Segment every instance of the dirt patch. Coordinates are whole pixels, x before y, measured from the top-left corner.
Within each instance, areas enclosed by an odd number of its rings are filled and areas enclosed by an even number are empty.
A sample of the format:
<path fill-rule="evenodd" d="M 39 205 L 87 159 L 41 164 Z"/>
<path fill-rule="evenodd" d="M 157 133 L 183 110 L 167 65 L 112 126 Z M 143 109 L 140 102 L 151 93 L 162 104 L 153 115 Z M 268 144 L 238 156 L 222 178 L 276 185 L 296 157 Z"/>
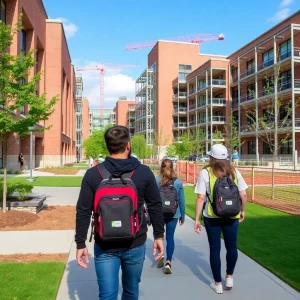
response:
<path fill-rule="evenodd" d="M 68 253 L 65 253 L 61 254 L 24 254 L 4 255 L 0 255 L 0 262 L 4 263 L 13 262 L 21 263 L 40 262 L 61 262 L 66 263 L 67 260 L 69 255 Z"/>
<path fill-rule="evenodd" d="M 4 214 L 0 212 L 0 230 L 5 231 L 14 231 L 18 230 L 22 231 L 29 230 L 71 230 L 75 229 L 75 222 L 76 208 L 73 206 L 49 206 L 48 208 L 44 209 L 36 215 L 35 214 L 17 211 L 9 211 Z"/>
<path fill-rule="evenodd" d="M 52 167 L 50 168 L 45 168 L 37 169 L 37 171 L 42 172 L 55 173 L 53 174 L 60 175 L 75 175 L 77 174 L 79 170 L 77 168 L 71 167 Z"/>

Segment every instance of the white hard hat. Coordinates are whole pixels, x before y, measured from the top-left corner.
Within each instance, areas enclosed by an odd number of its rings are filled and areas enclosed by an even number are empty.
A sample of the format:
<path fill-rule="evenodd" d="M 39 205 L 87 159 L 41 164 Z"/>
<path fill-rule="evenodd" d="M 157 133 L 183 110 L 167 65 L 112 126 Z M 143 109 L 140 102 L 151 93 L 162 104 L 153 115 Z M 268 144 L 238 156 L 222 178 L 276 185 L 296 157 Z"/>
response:
<path fill-rule="evenodd" d="M 228 151 L 226 147 L 222 144 L 216 144 L 212 146 L 210 152 L 209 150 L 208 154 L 216 159 L 221 159 L 226 160 L 228 156 Z"/>

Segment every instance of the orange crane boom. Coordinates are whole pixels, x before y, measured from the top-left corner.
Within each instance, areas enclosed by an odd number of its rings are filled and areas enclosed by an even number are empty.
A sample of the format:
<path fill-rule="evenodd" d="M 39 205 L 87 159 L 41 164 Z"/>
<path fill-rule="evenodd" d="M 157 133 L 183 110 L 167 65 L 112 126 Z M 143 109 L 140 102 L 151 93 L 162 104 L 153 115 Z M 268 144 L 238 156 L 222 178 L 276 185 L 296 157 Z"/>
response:
<path fill-rule="evenodd" d="M 119 69 L 117 70 L 132 68 L 139 68 L 139 66 L 128 65 L 116 64 L 112 64 L 100 63 L 99 65 L 86 67 L 81 68 L 79 67 L 76 68 L 76 71 L 100 71 L 100 119 L 103 119 L 104 99 L 104 80 L 105 70 L 110 69 Z"/>
<path fill-rule="evenodd" d="M 172 38 L 160 39 L 163 41 L 170 41 L 185 42 L 199 44 L 205 42 L 207 42 L 217 40 L 224 40 L 225 38 L 223 34 L 215 35 L 217 34 L 190 34 L 192 35 L 181 36 Z M 140 42 L 136 43 L 128 44 L 125 46 L 125 50 L 135 50 L 143 48 L 151 48 L 159 41 L 157 40 L 152 40 L 150 41 Z"/>

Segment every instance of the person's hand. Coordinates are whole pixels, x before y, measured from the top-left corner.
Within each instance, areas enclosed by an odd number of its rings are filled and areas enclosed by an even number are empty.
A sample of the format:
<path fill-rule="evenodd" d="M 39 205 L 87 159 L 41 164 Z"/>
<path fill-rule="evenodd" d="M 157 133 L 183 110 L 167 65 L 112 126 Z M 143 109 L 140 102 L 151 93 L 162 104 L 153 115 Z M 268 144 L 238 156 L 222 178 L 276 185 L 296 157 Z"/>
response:
<path fill-rule="evenodd" d="M 242 211 L 240 214 L 239 223 L 240 221 L 240 223 L 244 221 L 245 217 L 245 211 Z"/>
<path fill-rule="evenodd" d="M 164 246 L 163 239 L 162 239 L 158 238 L 160 239 L 155 239 L 153 245 L 153 254 L 155 257 L 155 261 L 156 261 L 162 257 L 164 253 Z M 158 250 L 158 254 L 156 256 L 156 254 Z"/>
<path fill-rule="evenodd" d="M 179 222 L 180 226 L 184 225 L 184 220 L 180 219 Z"/>
<path fill-rule="evenodd" d="M 89 263 L 89 259 L 88 252 L 87 248 L 82 248 L 84 249 L 77 249 L 76 254 L 76 258 L 77 262 L 82 268 L 87 269 L 87 264 Z M 85 259 L 85 263 L 84 261 Z"/>
<path fill-rule="evenodd" d="M 198 234 L 202 233 L 201 232 L 201 224 L 199 220 L 197 220 L 196 222 L 195 220 L 194 227 L 194 231 Z"/>

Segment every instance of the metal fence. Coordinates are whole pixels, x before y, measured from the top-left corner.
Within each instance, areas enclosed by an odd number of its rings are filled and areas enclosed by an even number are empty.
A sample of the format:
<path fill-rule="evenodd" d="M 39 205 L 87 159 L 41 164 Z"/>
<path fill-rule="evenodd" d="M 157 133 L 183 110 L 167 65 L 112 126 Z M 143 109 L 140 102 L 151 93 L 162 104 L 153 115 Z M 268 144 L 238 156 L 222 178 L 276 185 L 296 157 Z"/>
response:
<path fill-rule="evenodd" d="M 241 173 L 249 187 L 247 191 L 249 201 L 268 207 L 296 215 L 300 215 L 300 171 L 294 171 L 287 169 L 274 169 L 264 166 L 242 166 L 244 167 L 236 167 Z M 184 182 L 193 185 L 195 185 L 201 170 L 204 166 L 204 164 L 199 164 L 194 162 L 178 161 L 176 165 L 176 169 L 177 177 L 179 178 Z"/>

